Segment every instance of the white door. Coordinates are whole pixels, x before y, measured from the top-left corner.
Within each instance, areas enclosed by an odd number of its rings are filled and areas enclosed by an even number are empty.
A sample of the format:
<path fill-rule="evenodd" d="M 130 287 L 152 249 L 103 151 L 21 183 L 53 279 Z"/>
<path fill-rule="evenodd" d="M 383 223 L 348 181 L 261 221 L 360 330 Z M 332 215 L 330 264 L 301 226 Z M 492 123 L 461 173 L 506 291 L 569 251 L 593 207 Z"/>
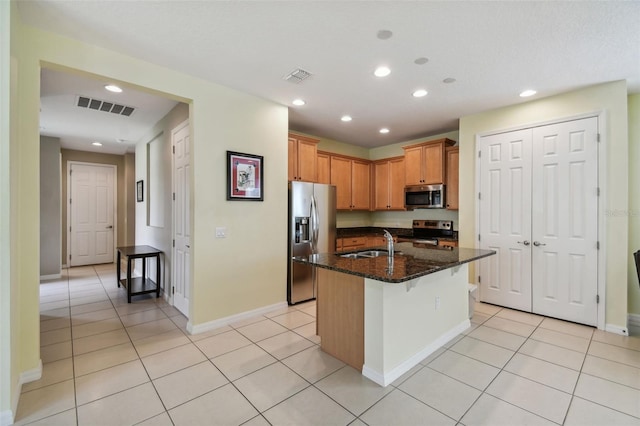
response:
<path fill-rule="evenodd" d="M 546 126 L 533 129 L 533 215 L 532 230 L 533 294 L 533 312 L 591 325 L 597 324 L 598 208 L 598 195 L 597 118 L 590 118 Z"/>
<path fill-rule="evenodd" d="M 499 253 L 480 262 L 480 297 L 482 301 L 591 325 L 597 325 L 598 193 L 597 117 L 482 137 L 479 142 L 480 158 L 480 196 L 479 205 L 480 247 L 495 250 Z"/>
<path fill-rule="evenodd" d="M 190 281 L 190 251 L 191 247 L 190 234 L 190 145 L 189 124 L 187 120 L 172 131 L 172 141 L 174 152 L 174 216 L 174 239 L 175 243 L 173 261 L 173 303 L 175 307 L 188 317 L 189 313 Z"/>
<path fill-rule="evenodd" d="M 70 266 L 75 266 L 105 263 L 110 263 L 114 261 L 114 180 L 115 172 L 113 166 L 107 166 L 70 163 L 69 205 L 70 233 L 69 244 Z"/>
<path fill-rule="evenodd" d="M 481 248 L 495 250 L 497 254 L 486 259 L 480 263 L 481 289 L 482 300 L 491 303 L 508 306 L 521 310 L 531 311 L 531 248 L 530 244 L 531 228 L 531 130 L 519 131 L 483 137 L 480 142 L 481 179 L 480 194 L 480 239 Z"/>

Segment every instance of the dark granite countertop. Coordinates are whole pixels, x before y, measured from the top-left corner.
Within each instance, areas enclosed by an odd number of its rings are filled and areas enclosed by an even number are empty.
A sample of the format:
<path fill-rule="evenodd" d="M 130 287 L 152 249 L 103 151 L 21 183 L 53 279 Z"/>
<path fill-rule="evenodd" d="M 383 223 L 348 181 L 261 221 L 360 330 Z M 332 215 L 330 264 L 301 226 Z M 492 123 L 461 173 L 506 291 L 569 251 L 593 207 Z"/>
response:
<path fill-rule="evenodd" d="M 395 248 L 396 253 L 393 259 L 393 267 L 390 268 L 388 256 L 384 255 L 373 258 L 355 258 L 343 257 L 346 253 L 329 253 L 306 256 L 294 257 L 295 262 L 311 264 L 322 268 L 390 283 L 400 283 L 477 260 L 495 254 L 495 251 L 464 248 L 445 248 L 441 247 L 425 248 L 419 248 L 410 243 L 396 243 Z M 387 249 L 383 247 L 379 249 Z"/>

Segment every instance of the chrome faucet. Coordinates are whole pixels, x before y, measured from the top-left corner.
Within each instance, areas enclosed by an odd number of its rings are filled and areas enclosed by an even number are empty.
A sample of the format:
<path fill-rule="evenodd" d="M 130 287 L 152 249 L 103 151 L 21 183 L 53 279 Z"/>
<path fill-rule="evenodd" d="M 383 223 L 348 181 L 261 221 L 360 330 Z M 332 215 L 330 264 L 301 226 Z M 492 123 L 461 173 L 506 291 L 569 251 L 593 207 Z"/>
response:
<path fill-rule="evenodd" d="M 389 231 L 388 230 L 384 230 L 384 235 L 387 241 L 387 246 L 388 256 L 393 259 L 394 253 L 394 242 L 393 237 Z"/>

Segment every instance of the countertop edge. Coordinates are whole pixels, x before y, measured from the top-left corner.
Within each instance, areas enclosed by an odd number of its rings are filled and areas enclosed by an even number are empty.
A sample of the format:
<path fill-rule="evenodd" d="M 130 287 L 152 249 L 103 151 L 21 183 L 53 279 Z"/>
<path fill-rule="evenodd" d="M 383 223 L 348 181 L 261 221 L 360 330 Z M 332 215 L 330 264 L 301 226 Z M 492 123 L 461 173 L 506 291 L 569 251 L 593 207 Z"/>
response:
<path fill-rule="evenodd" d="M 469 263 L 498 253 L 492 250 L 492 251 L 475 256 L 461 261 L 449 263 L 440 267 L 431 268 L 427 270 L 416 273 L 400 278 L 395 279 L 381 276 L 368 274 L 334 266 L 315 263 L 313 261 L 309 261 L 307 257 L 294 257 L 293 261 L 300 263 L 307 264 L 325 269 L 374 280 L 388 283 L 397 284 L 405 282 L 431 274 L 456 267 L 466 263 Z"/>

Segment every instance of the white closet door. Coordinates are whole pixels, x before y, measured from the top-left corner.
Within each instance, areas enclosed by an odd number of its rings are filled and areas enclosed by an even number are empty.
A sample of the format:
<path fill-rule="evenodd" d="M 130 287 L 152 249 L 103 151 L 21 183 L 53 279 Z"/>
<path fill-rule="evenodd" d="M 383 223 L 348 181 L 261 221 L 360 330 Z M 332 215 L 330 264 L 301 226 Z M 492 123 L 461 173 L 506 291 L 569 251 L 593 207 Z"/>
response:
<path fill-rule="evenodd" d="M 598 202 L 597 117 L 533 128 L 533 219 L 532 224 L 533 312 L 585 324 L 597 325 L 597 272 Z"/>
<path fill-rule="evenodd" d="M 480 141 L 481 159 L 480 190 L 480 246 L 484 249 L 496 250 L 497 254 L 480 261 L 480 295 L 482 301 L 527 311 L 531 310 L 531 141 L 531 129 L 483 137 Z"/>
<path fill-rule="evenodd" d="M 191 175 L 190 166 L 190 132 L 189 123 L 185 122 L 172 131 L 172 143 L 174 147 L 174 189 L 175 193 L 174 208 L 174 238 L 175 244 L 173 260 L 173 305 L 189 319 L 190 279 L 190 257 L 191 253 L 190 216 L 190 190 L 191 184 L 190 179 Z"/>

